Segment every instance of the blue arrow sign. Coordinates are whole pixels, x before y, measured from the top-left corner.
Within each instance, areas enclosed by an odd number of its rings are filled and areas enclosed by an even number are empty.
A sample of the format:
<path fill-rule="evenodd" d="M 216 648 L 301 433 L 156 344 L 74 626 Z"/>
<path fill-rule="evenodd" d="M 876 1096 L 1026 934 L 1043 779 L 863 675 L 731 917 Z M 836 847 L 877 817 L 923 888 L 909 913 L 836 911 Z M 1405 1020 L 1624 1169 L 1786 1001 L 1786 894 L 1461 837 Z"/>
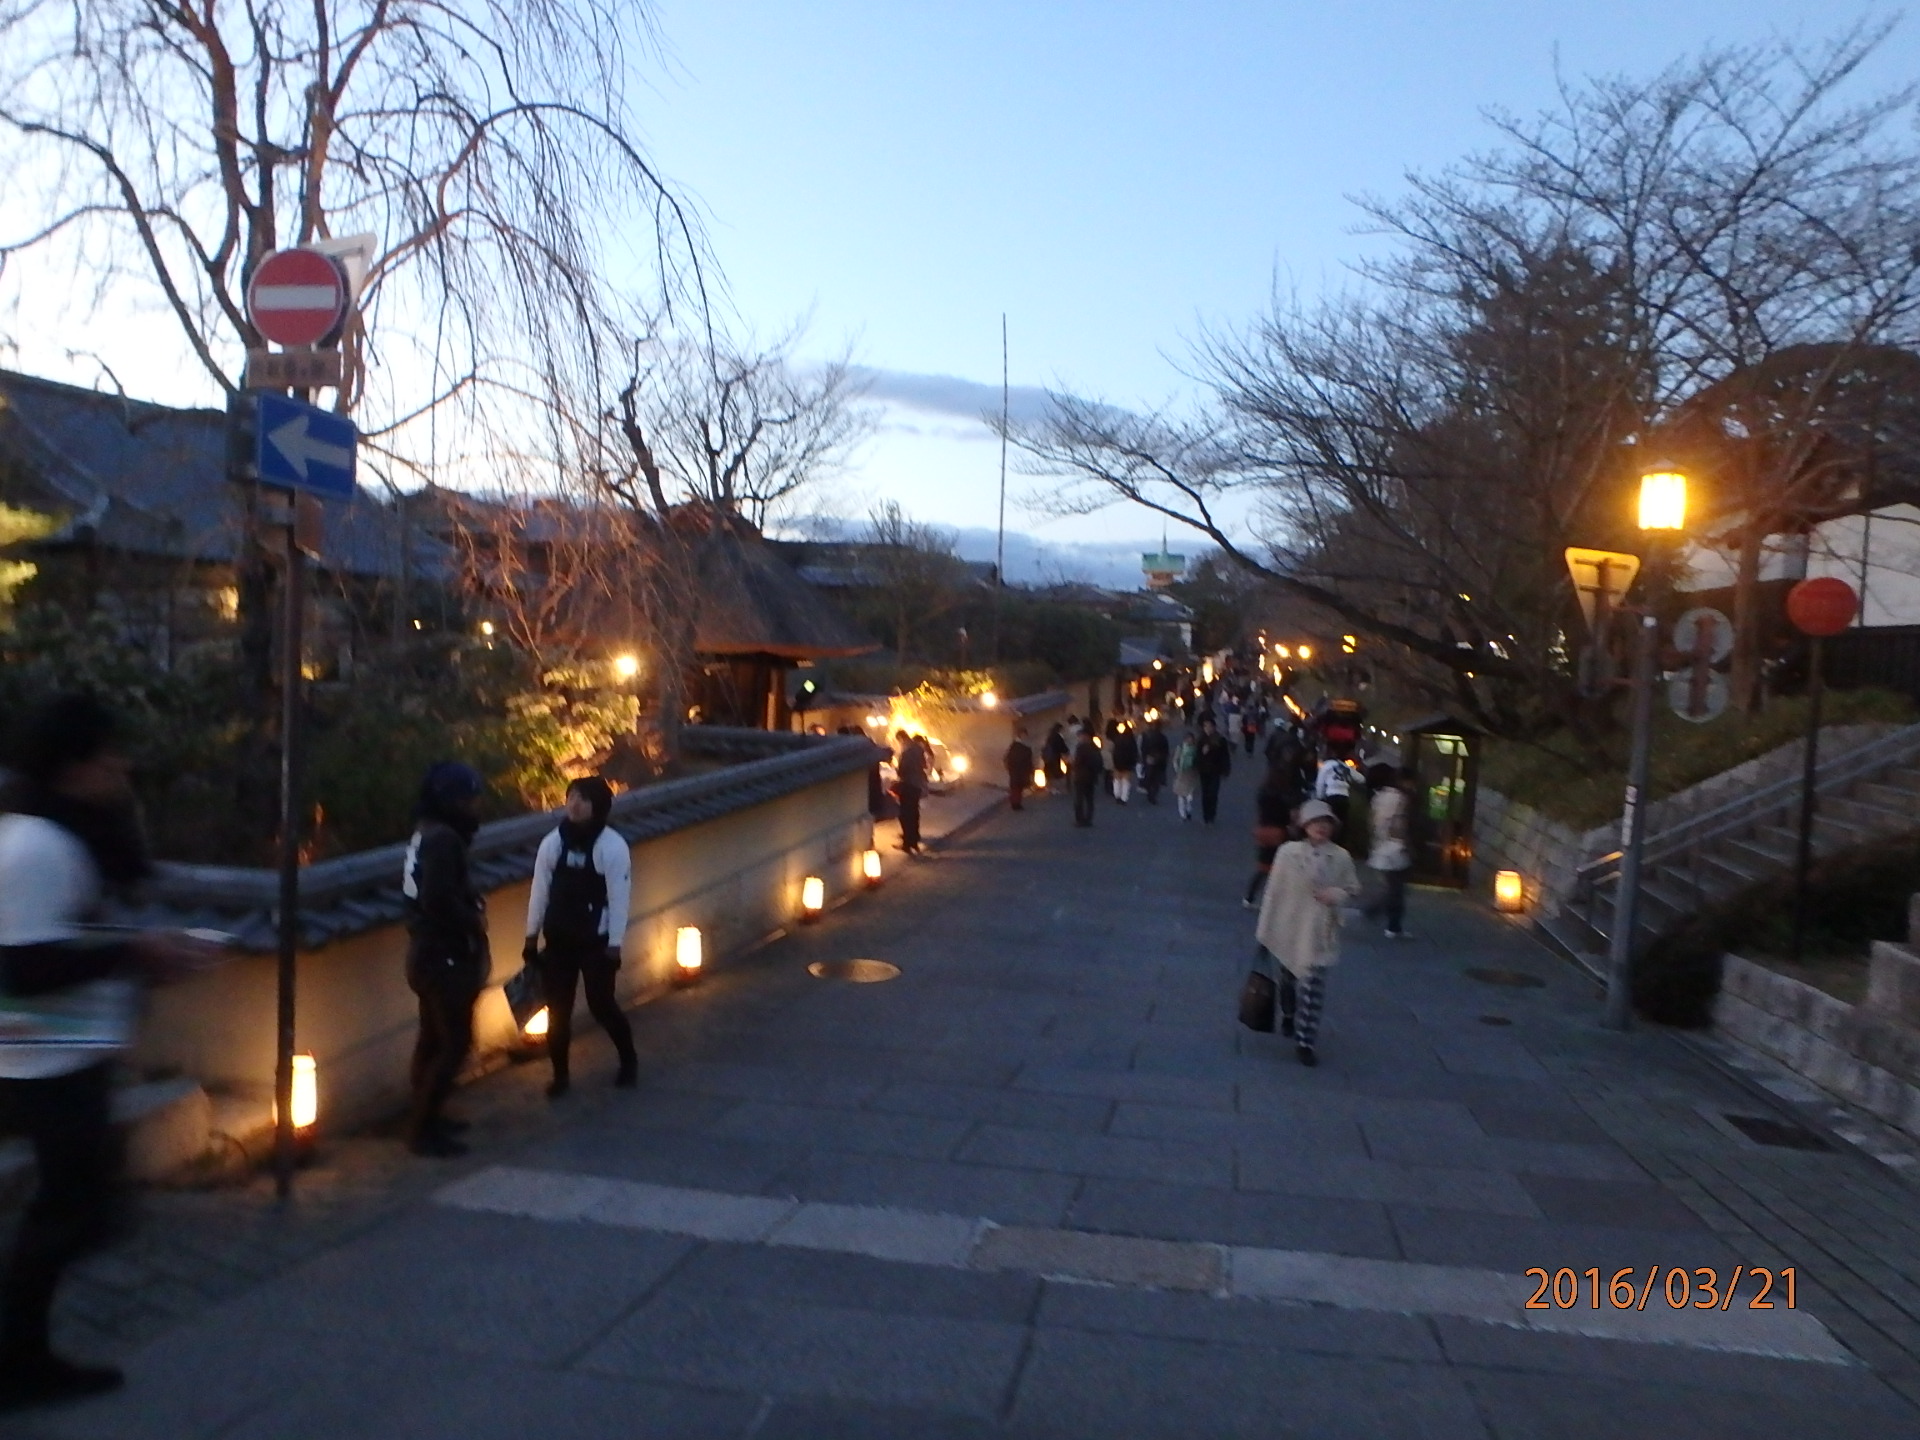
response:
<path fill-rule="evenodd" d="M 351 420 L 329 411 L 264 391 L 257 396 L 257 432 L 256 461 L 258 477 L 265 484 L 307 491 L 329 498 L 351 500 L 355 493 L 355 464 L 357 433 Z"/>

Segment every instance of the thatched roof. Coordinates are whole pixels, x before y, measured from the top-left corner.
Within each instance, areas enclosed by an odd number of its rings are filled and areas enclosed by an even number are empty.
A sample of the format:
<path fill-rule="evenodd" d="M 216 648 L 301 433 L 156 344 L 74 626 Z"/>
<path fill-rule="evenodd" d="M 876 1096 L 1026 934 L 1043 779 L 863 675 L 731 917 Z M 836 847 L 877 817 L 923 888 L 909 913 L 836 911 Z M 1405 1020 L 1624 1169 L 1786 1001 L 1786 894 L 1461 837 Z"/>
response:
<path fill-rule="evenodd" d="M 700 600 L 695 646 L 699 653 L 716 656 L 764 656 L 784 660 L 820 660 L 869 653 L 879 647 L 847 621 L 822 594 L 800 578 L 750 526 L 737 520 L 697 539 Z"/>

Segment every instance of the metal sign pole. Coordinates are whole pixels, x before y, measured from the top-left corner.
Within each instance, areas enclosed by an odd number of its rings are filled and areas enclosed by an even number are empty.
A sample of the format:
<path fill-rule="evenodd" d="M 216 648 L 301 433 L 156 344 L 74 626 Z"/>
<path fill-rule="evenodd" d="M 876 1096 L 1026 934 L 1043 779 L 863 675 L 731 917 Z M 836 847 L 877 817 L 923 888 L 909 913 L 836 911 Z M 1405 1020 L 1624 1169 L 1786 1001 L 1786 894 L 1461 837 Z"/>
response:
<path fill-rule="evenodd" d="M 1630 1028 L 1633 940 L 1637 922 L 1638 895 L 1645 826 L 1644 820 L 1650 765 L 1653 676 L 1659 621 L 1652 596 L 1645 611 L 1639 616 L 1632 683 L 1632 746 L 1622 819 L 1622 860 L 1609 941 L 1608 980 L 1604 1022 L 1610 1029 L 1623 1030 Z"/>
<path fill-rule="evenodd" d="M 1808 881 L 1817 798 L 1816 789 L 1817 748 L 1823 696 L 1823 636 L 1810 636 L 1809 715 L 1803 758 L 1802 786 L 1795 867 L 1795 881 L 1790 956 L 1796 963 L 1801 957 L 1806 916 Z"/>
<path fill-rule="evenodd" d="M 279 903 L 278 926 L 275 1176 L 277 1195 L 283 1199 L 290 1195 L 295 1164 L 295 1130 L 292 1104 L 299 893 L 299 724 L 304 595 L 304 559 L 291 518 L 286 528 L 286 566 L 283 589 L 282 704 L 280 774 Z"/>

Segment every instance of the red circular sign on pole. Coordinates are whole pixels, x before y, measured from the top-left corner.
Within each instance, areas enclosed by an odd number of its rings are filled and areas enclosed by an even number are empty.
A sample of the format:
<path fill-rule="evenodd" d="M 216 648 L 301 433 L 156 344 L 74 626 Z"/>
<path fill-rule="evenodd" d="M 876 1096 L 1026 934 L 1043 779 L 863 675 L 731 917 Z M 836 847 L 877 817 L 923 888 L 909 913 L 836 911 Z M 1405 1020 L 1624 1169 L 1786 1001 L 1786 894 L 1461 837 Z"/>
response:
<path fill-rule="evenodd" d="M 1850 626 L 1858 610 L 1858 598 L 1853 588 L 1844 581 L 1832 576 L 1801 581 L 1791 588 L 1786 599 L 1786 608 L 1789 619 L 1803 634 L 1820 637 L 1838 635 Z"/>
<path fill-rule="evenodd" d="M 333 333 L 343 317 L 347 301 L 347 281 L 341 266 L 331 257 L 312 250 L 289 249 L 275 252 L 262 259 L 250 282 L 247 296 L 250 319 L 267 340 L 283 346 L 312 346 Z"/>

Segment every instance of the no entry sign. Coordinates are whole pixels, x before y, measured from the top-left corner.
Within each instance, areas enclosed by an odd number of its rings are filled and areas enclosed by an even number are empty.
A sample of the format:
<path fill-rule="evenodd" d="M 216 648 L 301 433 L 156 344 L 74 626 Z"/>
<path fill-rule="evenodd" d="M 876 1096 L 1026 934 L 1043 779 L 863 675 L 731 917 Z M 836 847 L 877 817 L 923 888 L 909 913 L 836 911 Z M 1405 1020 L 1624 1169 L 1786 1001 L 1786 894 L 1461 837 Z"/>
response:
<path fill-rule="evenodd" d="M 347 280 L 337 260 L 312 250 L 291 249 L 274 252 L 262 260 L 248 287 L 249 317 L 266 340 L 285 346 L 309 346 L 319 343 L 335 331 L 344 313 L 347 297 Z"/>
<path fill-rule="evenodd" d="M 1788 592 L 1785 605 L 1789 619 L 1805 635 L 1822 637 L 1836 635 L 1846 630 L 1851 625 L 1858 607 L 1857 595 L 1850 585 L 1834 576 L 1801 581 Z"/>

